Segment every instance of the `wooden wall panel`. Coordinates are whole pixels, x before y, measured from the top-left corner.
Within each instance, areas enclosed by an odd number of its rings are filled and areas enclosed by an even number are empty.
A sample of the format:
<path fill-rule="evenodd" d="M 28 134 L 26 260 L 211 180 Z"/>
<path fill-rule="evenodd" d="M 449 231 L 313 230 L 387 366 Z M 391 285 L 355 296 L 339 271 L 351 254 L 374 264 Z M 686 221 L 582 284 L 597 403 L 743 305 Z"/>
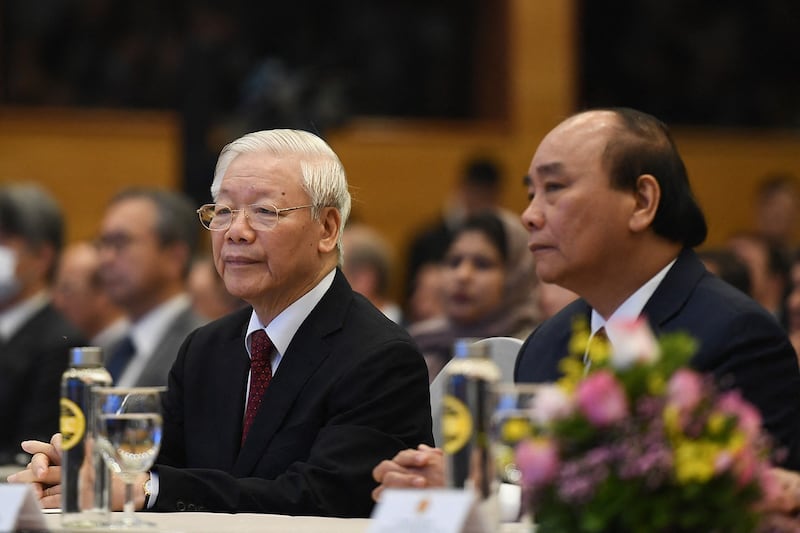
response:
<path fill-rule="evenodd" d="M 167 113 L 70 110 L 41 110 L 1 109 L 0 114 L 0 181 L 26 181 L 38 183 L 51 192 L 63 206 L 67 223 L 67 236 L 69 240 L 93 238 L 105 204 L 121 188 L 132 185 L 155 186 L 177 190 L 180 185 L 180 160 L 178 126 L 174 116 Z"/>

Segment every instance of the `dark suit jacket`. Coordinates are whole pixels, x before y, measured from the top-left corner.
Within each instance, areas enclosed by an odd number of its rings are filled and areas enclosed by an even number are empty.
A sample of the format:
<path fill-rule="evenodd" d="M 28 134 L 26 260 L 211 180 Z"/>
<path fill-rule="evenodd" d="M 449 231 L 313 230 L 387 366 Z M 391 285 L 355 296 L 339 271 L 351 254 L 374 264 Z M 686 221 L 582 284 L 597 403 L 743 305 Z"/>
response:
<path fill-rule="evenodd" d="M 174 319 L 163 336 L 159 341 L 151 357 L 140 375 L 136 381 L 135 386 L 158 386 L 167 385 L 168 375 L 183 342 L 192 331 L 205 323 L 202 319 L 193 312 L 191 308 L 187 308 Z"/>
<path fill-rule="evenodd" d="M 20 441 L 30 439 L 36 439 L 48 442 L 53 434 L 59 430 L 59 405 L 61 376 L 68 364 L 70 347 L 86 345 L 85 339 L 61 314 L 49 304 L 32 316 L 6 343 L 0 342 L 0 462 L 8 462 L 20 451 Z"/>
<path fill-rule="evenodd" d="M 257 512 L 302 515 L 365 517 L 372 511 L 371 491 L 376 486 L 370 472 L 382 460 L 421 442 L 432 443 L 427 366 L 410 337 L 352 289 L 338 270 L 332 286 L 297 331 L 271 381 L 244 446 L 240 449 L 249 361 L 244 342 L 251 309 L 241 310 L 195 331 L 185 342 L 170 373 L 161 452 L 158 461 L 159 489 L 155 510 L 193 510 Z"/>
<path fill-rule="evenodd" d="M 693 250 L 683 250 L 677 260 L 644 308 L 643 315 L 647 317 L 656 335 L 669 332 L 685 331 L 699 341 L 699 350 L 690 362 L 699 371 L 712 373 L 723 388 L 736 387 L 760 410 L 766 428 L 789 453 L 785 466 L 800 469 L 800 374 L 795 353 L 786 335 L 774 317 L 749 297 L 707 272 Z M 525 382 L 553 381 L 559 377 L 558 361 L 567 354 L 567 346 L 572 330 L 572 318 L 577 315 L 590 317 L 591 307 L 581 299 L 571 304 L 532 333 L 521 349 L 515 369 L 515 380 Z"/>

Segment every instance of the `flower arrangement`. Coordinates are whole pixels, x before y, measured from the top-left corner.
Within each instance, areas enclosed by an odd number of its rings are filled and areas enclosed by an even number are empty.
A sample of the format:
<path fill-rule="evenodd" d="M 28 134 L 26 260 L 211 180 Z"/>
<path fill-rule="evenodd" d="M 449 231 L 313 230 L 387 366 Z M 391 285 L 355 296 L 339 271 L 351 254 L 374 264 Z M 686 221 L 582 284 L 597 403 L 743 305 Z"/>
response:
<path fill-rule="evenodd" d="M 712 381 L 685 366 L 697 348 L 694 340 L 686 334 L 669 334 L 656 339 L 644 320 L 617 325 L 615 350 L 605 340 L 593 339 L 590 346 L 586 321 L 576 322 L 569 355 L 562 362 L 563 379 L 540 390 L 533 401 L 533 436 L 517 445 L 515 462 L 521 473 L 524 490 L 537 524 L 537 533 L 602 532 L 756 532 L 762 518 L 763 502 L 775 490 L 769 460 L 769 444 L 761 429 L 760 413 L 735 391 L 717 392 Z M 583 359 L 587 354 L 590 361 L 588 371 Z"/>

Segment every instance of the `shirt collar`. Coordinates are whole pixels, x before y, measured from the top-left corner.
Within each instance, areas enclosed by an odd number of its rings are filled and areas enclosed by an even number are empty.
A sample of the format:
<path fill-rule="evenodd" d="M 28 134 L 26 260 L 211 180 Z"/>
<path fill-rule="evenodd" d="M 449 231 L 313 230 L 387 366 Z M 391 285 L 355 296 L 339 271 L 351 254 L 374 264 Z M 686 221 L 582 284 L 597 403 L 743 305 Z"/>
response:
<path fill-rule="evenodd" d="M 605 326 L 607 322 L 636 320 L 641 314 L 643 309 L 671 268 L 677 260 L 677 258 L 672 261 L 624 301 L 612 314 L 606 321 L 596 310 L 592 309 L 591 320 L 591 332 L 593 336 L 600 328 Z M 614 345 L 614 339 L 609 336 L 609 341 Z M 609 335 L 608 330 L 605 334 Z"/>
<path fill-rule="evenodd" d="M 15 305 L 0 314 L 0 339 L 8 340 L 34 315 L 49 304 L 50 300 L 48 292 L 43 290 Z"/>
<path fill-rule="evenodd" d="M 283 356 L 298 329 L 331 286 L 335 276 L 336 269 L 333 269 L 314 287 L 290 305 L 265 326 L 261 323 L 254 311 L 252 312 L 245 339 L 245 347 L 250 355 L 250 335 L 258 329 L 265 329 L 279 357 Z"/>

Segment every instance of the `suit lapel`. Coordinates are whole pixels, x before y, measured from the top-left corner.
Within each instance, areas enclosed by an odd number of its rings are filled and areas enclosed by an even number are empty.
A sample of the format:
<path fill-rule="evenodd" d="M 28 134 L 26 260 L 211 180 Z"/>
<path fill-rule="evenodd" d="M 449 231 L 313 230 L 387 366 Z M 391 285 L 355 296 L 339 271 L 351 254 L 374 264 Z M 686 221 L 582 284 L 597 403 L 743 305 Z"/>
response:
<path fill-rule="evenodd" d="M 678 313 L 685 304 L 696 285 L 706 271 L 702 263 L 693 250 L 686 248 L 681 251 L 676 261 L 643 309 L 643 315 L 649 320 L 651 327 L 656 335 L 660 334 L 662 326 Z"/>
<path fill-rule="evenodd" d="M 226 354 L 222 357 L 214 357 L 205 359 L 210 366 L 210 375 L 215 375 L 219 383 L 225 384 L 226 393 L 218 395 L 215 400 L 216 415 L 212 418 L 215 426 L 212 430 L 222 438 L 216 440 L 220 457 L 224 458 L 228 465 L 233 465 L 239 453 L 245 402 L 247 381 L 250 361 L 243 340 L 246 331 L 250 310 L 248 307 L 244 320 L 244 324 L 237 335 L 222 342 L 218 347 L 208 348 L 215 353 Z"/>
<path fill-rule="evenodd" d="M 214 424 L 210 429 L 220 438 L 212 439 L 214 450 L 212 454 L 225 464 L 221 468 L 230 469 L 238 457 L 242 431 L 242 419 L 244 415 L 244 405 L 247 394 L 247 375 L 250 369 L 250 359 L 244 346 L 244 338 L 252 309 L 248 307 L 240 311 L 238 317 L 239 326 L 231 331 L 231 335 L 217 343 L 207 347 L 208 353 L 220 354 L 213 357 L 203 357 L 200 364 L 208 367 L 207 373 L 215 378 L 216 383 L 223 384 L 224 394 L 215 394 L 212 402 L 207 405 L 209 419 Z"/>
<path fill-rule="evenodd" d="M 136 386 L 146 386 L 166 383 L 168 374 L 173 365 L 180 347 L 189 333 L 201 325 L 201 321 L 195 316 L 191 308 L 187 308 L 176 317 L 162 336 L 137 380 Z"/>
<path fill-rule="evenodd" d="M 286 351 L 278 369 L 264 395 L 261 406 L 235 464 L 232 474 L 237 477 L 249 476 L 257 462 L 261 459 L 271 440 L 291 411 L 297 397 L 303 390 L 306 383 L 331 353 L 332 347 L 330 336 L 341 328 L 347 308 L 352 298 L 352 291 L 341 272 L 337 269 L 333 284 L 299 328 Z"/>

